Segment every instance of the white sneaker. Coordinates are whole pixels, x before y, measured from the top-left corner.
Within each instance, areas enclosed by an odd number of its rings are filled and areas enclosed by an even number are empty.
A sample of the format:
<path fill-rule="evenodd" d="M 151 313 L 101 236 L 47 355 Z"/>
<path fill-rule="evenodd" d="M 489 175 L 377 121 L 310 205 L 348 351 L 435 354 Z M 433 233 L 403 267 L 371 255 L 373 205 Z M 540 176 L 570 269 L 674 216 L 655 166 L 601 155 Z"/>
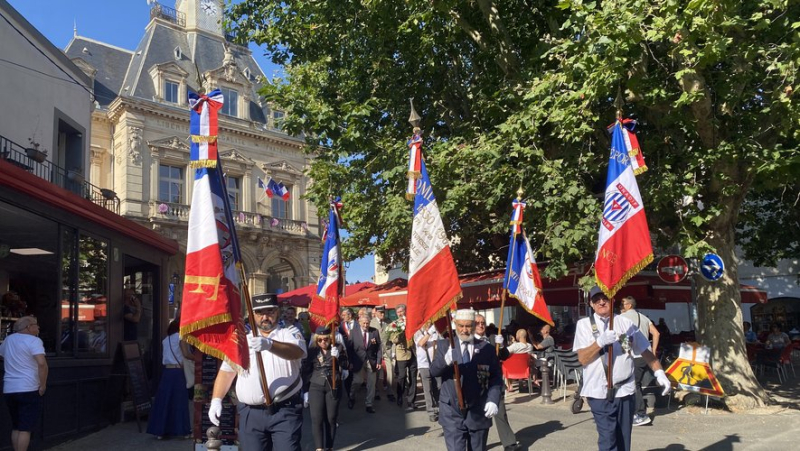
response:
<path fill-rule="evenodd" d="M 646 415 L 641 415 L 635 414 L 633 420 L 633 426 L 640 426 L 648 424 L 650 424 L 652 421 L 650 417 Z"/>

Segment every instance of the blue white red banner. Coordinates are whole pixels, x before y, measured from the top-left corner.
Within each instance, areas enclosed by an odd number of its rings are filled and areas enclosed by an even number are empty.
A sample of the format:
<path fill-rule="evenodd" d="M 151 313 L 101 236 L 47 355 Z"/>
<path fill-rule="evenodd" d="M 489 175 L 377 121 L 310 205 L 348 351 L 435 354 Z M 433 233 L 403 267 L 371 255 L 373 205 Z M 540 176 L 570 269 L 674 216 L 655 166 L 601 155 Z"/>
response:
<path fill-rule="evenodd" d="M 597 284 L 609 298 L 613 297 L 620 288 L 632 277 L 653 260 L 653 254 L 649 232 L 643 204 L 634 172 L 628 147 L 626 143 L 626 133 L 621 122 L 617 121 L 611 129 L 612 139 L 605 194 L 605 199 L 599 232 L 598 248 L 595 263 L 595 276 Z"/>
<path fill-rule="evenodd" d="M 623 132 L 622 136 L 625 147 L 631 159 L 630 163 L 634 173 L 636 175 L 646 172 L 648 168 L 645 163 L 642 151 L 638 142 L 638 138 L 634 132 L 637 122 L 633 119 L 626 118 L 619 121 L 622 124 Z M 610 130 L 618 124 L 616 122 L 608 127 Z"/>
<path fill-rule="evenodd" d="M 276 182 L 271 177 L 265 184 L 261 178 L 258 178 L 257 184 L 260 189 L 264 190 L 265 194 L 270 198 L 273 198 L 276 194 L 280 197 L 285 201 L 289 200 L 290 196 L 290 193 L 283 183 Z"/>
<path fill-rule="evenodd" d="M 512 205 L 512 213 L 509 249 L 506 270 L 504 278 L 504 288 L 508 290 L 508 295 L 518 300 L 520 305 L 533 315 L 553 326 L 554 324 L 546 304 L 543 295 L 541 279 L 532 249 L 523 229 L 522 222 L 524 208 L 526 204 L 516 199 Z"/>
<path fill-rule="evenodd" d="M 249 365 L 249 353 L 241 311 L 240 282 L 236 266 L 235 231 L 226 210 L 224 189 L 217 168 L 201 168 L 196 170 L 189 220 L 184 291 L 181 312 L 181 337 L 205 353 L 227 361 L 235 368 L 247 369 Z"/>
<path fill-rule="evenodd" d="M 216 167 L 218 158 L 217 145 L 218 123 L 218 112 L 225 101 L 219 89 L 212 91 L 207 95 L 199 94 L 189 91 L 188 96 L 188 102 L 191 109 L 190 128 L 191 145 L 190 150 L 190 166 L 194 168 L 205 167 Z"/>
<path fill-rule="evenodd" d="M 421 328 L 427 321 L 434 321 L 446 314 L 462 296 L 458 275 L 451 252 L 450 246 L 424 162 L 419 158 L 420 177 L 416 180 L 414 200 L 414 213 L 410 251 L 406 336 L 410 341 L 415 332 Z"/>
<path fill-rule="evenodd" d="M 422 138 L 420 134 L 416 133 L 408 143 L 410 152 L 409 162 L 409 166 L 407 174 L 408 178 L 408 182 L 406 194 L 406 198 L 409 200 L 413 200 L 416 193 L 417 185 L 417 181 L 421 176 L 422 155 L 421 152 Z"/>
<path fill-rule="evenodd" d="M 339 302 L 343 286 L 342 267 L 340 248 L 339 226 L 340 224 L 339 211 L 342 205 L 340 198 L 336 198 L 330 205 L 329 219 L 325 234 L 324 246 L 320 268 L 320 277 L 318 283 L 316 295 L 312 300 L 309 307 L 309 313 L 315 326 L 327 326 L 336 320 L 338 314 Z"/>

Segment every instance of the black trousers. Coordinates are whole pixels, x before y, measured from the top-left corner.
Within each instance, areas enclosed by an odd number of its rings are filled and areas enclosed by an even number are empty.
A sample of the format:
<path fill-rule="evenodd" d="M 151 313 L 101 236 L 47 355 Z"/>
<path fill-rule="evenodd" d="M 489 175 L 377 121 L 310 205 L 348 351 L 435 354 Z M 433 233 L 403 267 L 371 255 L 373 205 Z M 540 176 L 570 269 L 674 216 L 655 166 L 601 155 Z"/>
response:
<path fill-rule="evenodd" d="M 327 383 L 323 386 L 311 385 L 309 389 L 309 407 L 312 426 L 312 432 L 316 449 L 331 449 L 333 446 L 337 428 L 337 421 L 339 405 L 341 397 L 341 383 L 338 390 L 332 390 L 330 384 Z"/>
<path fill-rule="evenodd" d="M 303 409 L 302 400 L 298 393 L 289 400 L 282 402 L 274 413 L 262 406 L 251 406 L 242 403 L 238 404 L 239 419 L 239 432 L 238 437 L 241 450 L 284 451 L 301 451 L 300 445 L 303 417 Z"/>
<path fill-rule="evenodd" d="M 501 393 L 499 405 L 498 413 L 493 419 L 497 429 L 503 447 L 513 446 L 517 441 L 515 434 L 511 428 L 508 420 L 506 407 L 504 399 L 506 393 Z"/>
<path fill-rule="evenodd" d="M 415 357 L 407 361 L 397 361 L 396 365 L 398 377 L 397 384 L 397 393 L 398 399 L 401 399 L 405 392 L 406 401 L 409 406 L 413 406 L 416 397 L 417 385 L 417 363 Z"/>
<path fill-rule="evenodd" d="M 636 409 L 635 413 L 639 415 L 646 415 L 646 408 L 643 397 L 642 389 L 648 387 L 654 378 L 651 370 L 643 358 L 639 357 L 634 359 L 635 373 L 635 386 L 636 384 L 635 397 Z"/>
<path fill-rule="evenodd" d="M 616 398 L 610 402 L 604 399 L 586 398 L 589 405 L 595 421 L 598 434 L 598 451 L 631 451 L 631 438 L 634 403 L 633 395 L 629 395 L 621 398 Z"/>

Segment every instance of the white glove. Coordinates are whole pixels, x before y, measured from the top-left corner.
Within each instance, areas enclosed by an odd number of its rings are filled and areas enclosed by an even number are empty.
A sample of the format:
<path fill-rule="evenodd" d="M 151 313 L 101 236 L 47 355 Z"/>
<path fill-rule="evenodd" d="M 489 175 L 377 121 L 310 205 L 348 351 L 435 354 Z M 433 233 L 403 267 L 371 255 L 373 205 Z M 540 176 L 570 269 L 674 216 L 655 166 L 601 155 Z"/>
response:
<path fill-rule="evenodd" d="M 339 351 L 338 347 L 332 347 L 330 353 L 333 358 L 338 358 L 339 356 Z"/>
<path fill-rule="evenodd" d="M 503 336 L 498 334 L 498 335 L 495 336 L 495 344 L 498 345 L 502 346 L 504 342 L 504 338 Z"/>
<path fill-rule="evenodd" d="M 257 352 L 266 351 L 270 350 L 273 342 L 272 339 L 265 337 L 255 337 L 251 335 L 248 335 L 248 343 L 250 349 Z"/>
<path fill-rule="evenodd" d="M 607 330 L 600 333 L 596 340 L 596 344 L 602 349 L 611 344 L 617 341 L 617 337 L 616 333 L 612 330 Z"/>
<path fill-rule="evenodd" d="M 665 373 L 663 369 L 660 369 L 656 371 L 655 370 L 654 374 L 656 378 L 656 382 L 662 387 L 664 388 L 663 393 L 662 391 L 662 396 L 666 396 L 671 390 L 671 383 Z"/>
<path fill-rule="evenodd" d="M 210 420 L 214 425 L 219 426 L 220 424 L 220 419 L 222 411 L 222 398 L 213 398 L 210 405 L 208 414 Z"/>
<path fill-rule="evenodd" d="M 453 349 L 452 347 L 448 347 L 444 354 L 444 359 L 447 366 L 452 365 L 454 360 L 453 357 Z"/>
<path fill-rule="evenodd" d="M 341 377 L 342 380 L 347 379 L 349 375 L 349 371 L 345 369 L 343 369 L 341 373 L 342 374 Z"/>
<path fill-rule="evenodd" d="M 303 404 L 304 408 L 308 408 L 309 406 L 309 393 L 307 392 L 305 393 L 303 393 Z"/>
<path fill-rule="evenodd" d="M 498 412 L 498 407 L 494 402 L 489 401 L 485 405 L 484 409 L 485 415 L 488 418 L 493 418 Z"/>

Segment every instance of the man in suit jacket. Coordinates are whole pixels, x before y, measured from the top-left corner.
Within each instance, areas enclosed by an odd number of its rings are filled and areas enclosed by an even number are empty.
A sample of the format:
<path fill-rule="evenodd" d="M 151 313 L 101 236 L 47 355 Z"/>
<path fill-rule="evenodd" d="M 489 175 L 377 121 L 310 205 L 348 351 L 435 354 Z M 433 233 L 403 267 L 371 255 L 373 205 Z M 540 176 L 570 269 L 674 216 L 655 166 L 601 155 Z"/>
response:
<path fill-rule="evenodd" d="M 350 336 L 353 352 L 349 357 L 354 377 L 349 393 L 348 407 L 354 405 L 355 399 L 355 392 L 366 379 L 367 391 L 365 402 L 367 413 L 374 413 L 373 404 L 377 375 L 381 368 L 382 347 L 379 333 L 376 329 L 369 326 L 369 316 L 361 316 L 358 321 L 358 326 L 352 330 Z"/>
<path fill-rule="evenodd" d="M 492 424 L 492 419 L 498 412 L 502 383 L 502 374 L 499 362 L 493 345 L 474 338 L 475 324 L 475 311 L 470 309 L 456 311 L 455 322 L 455 348 L 451 348 L 448 340 L 440 340 L 437 346 L 437 352 L 430 368 L 431 376 L 442 378 L 439 401 L 439 422 L 443 428 L 447 449 L 451 451 L 461 451 L 468 449 L 475 451 L 485 451 L 489 431 Z M 463 398 L 466 411 L 462 414 L 460 410 L 454 384 L 454 363 L 459 365 Z"/>

